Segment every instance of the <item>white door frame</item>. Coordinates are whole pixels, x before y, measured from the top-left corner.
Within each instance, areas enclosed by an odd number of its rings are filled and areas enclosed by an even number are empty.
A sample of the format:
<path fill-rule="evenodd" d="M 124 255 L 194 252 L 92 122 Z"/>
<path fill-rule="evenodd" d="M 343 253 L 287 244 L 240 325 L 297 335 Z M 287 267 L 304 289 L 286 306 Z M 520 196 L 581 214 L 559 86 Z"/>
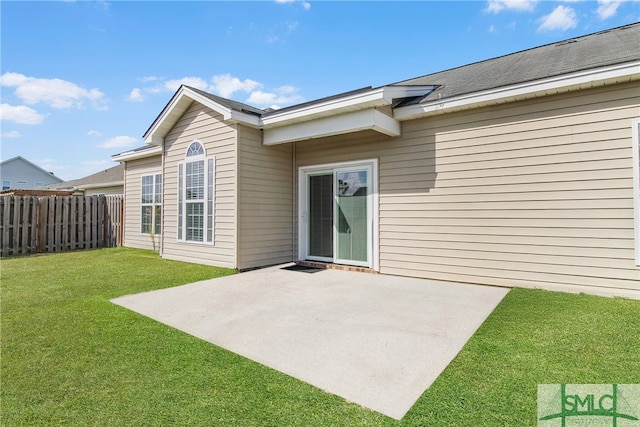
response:
<path fill-rule="evenodd" d="M 298 260 L 308 260 L 308 176 L 320 172 L 330 172 L 336 169 L 341 169 L 353 167 L 366 166 L 371 167 L 372 173 L 371 179 L 372 185 L 371 191 L 372 203 L 372 214 L 371 246 L 370 250 L 371 256 L 368 267 L 376 271 L 379 271 L 379 202 L 378 179 L 378 159 L 367 159 L 356 161 L 344 162 L 298 167 Z"/>

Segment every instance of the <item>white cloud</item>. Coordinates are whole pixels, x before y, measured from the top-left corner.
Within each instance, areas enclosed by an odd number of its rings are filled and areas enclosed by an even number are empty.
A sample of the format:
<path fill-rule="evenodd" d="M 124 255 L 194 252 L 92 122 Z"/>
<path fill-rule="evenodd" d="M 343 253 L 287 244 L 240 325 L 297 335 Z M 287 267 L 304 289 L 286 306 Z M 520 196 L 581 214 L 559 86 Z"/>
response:
<path fill-rule="evenodd" d="M 238 99 L 237 93 L 243 93 L 248 94 L 248 98 L 247 102 L 253 105 L 262 107 L 269 106 L 276 108 L 279 105 L 288 105 L 302 101 L 303 99 L 299 94 L 299 89 L 294 86 L 286 85 L 267 91 L 262 90 L 264 84 L 248 78 L 243 80 L 228 73 L 211 76 L 210 83 L 199 77 L 186 77 L 179 79 L 164 81 L 159 78 L 148 79 L 149 82 L 153 82 L 150 87 L 136 88 L 129 94 L 129 100 L 135 100 L 139 96 L 141 99 L 145 93 L 158 93 L 170 90 L 175 91 L 183 84 L 213 93 L 222 97 L 232 99 Z"/>
<path fill-rule="evenodd" d="M 215 93 L 223 97 L 228 98 L 234 93 L 239 91 L 250 92 L 258 88 L 262 87 L 262 84 L 254 80 L 246 79 L 242 81 L 238 78 L 227 73 L 225 74 L 213 76 L 211 80 L 212 82 L 211 90 Z"/>
<path fill-rule="evenodd" d="M 71 82 L 56 78 L 52 79 L 44 79 L 29 77 L 18 73 L 8 72 L 0 76 L 0 85 L 10 87 L 16 87 L 15 94 L 25 103 L 29 105 L 41 103 L 47 104 L 56 109 L 62 109 L 74 107 L 80 108 L 85 101 L 90 101 L 95 109 L 104 109 L 104 95 L 99 89 L 95 88 L 87 90 Z"/>
<path fill-rule="evenodd" d="M 311 4 L 308 2 L 304 0 L 275 0 L 276 3 L 281 4 L 286 4 L 300 2 L 300 3 L 305 10 L 309 10 L 311 8 Z"/>
<path fill-rule="evenodd" d="M 181 85 L 185 85 L 193 87 L 198 89 L 205 90 L 207 89 L 208 85 L 206 81 L 198 77 L 186 77 L 176 80 L 170 80 L 165 82 L 164 85 L 165 88 L 171 91 L 176 91 Z"/>
<path fill-rule="evenodd" d="M 88 137 L 89 136 L 101 136 L 102 134 L 102 133 L 96 130 L 91 130 L 87 132 Z"/>
<path fill-rule="evenodd" d="M 97 145 L 97 147 L 102 148 L 108 149 L 115 148 L 125 148 L 130 147 L 136 145 L 139 141 L 139 139 L 128 136 L 115 136 L 117 137 L 110 138 Z"/>
<path fill-rule="evenodd" d="M 533 11 L 538 1 L 539 0 L 488 0 L 487 7 L 488 12 L 498 13 L 504 10 L 510 10 L 524 12 L 528 12 Z"/>
<path fill-rule="evenodd" d="M 296 94 L 299 90 L 297 87 L 289 85 L 285 85 L 280 87 L 275 90 L 282 95 L 287 94 Z"/>
<path fill-rule="evenodd" d="M 22 134 L 20 132 L 16 131 L 10 131 L 1 134 L 2 138 L 18 138 L 22 137 Z"/>
<path fill-rule="evenodd" d="M 299 25 L 299 22 L 297 21 L 293 21 L 295 22 L 287 22 L 285 23 L 286 33 L 288 35 L 295 31 Z"/>
<path fill-rule="evenodd" d="M 560 30 L 564 31 L 576 27 L 578 22 L 575 10 L 573 8 L 559 5 L 548 15 L 543 16 L 540 20 L 540 25 L 538 28 L 539 32 L 556 30 Z"/>
<path fill-rule="evenodd" d="M 20 124 L 34 125 L 39 124 L 46 118 L 46 116 L 27 106 L 14 106 L 4 103 L 0 105 L 0 119 L 14 122 Z"/>
<path fill-rule="evenodd" d="M 172 90 L 163 86 L 152 86 L 154 87 L 150 87 L 144 88 L 145 92 L 151 93 L 152 94 L 156 94 L 168 91 L 170 91 Z"/>
<path fill-rule="evenodd" d="M 141 82 L 145 83 L 153 81 L 161 80 L 161 78 L 156 76 L 146 76 L 139 79 Z"/>
<path fill-rule="evenodd" d="M 600 19 L 604 20 L 609 18 L 615 15 L 618 9 L 622 2 L 618 0 L 598 0 L 598 7 L 596 11 Z"/>
<path fill-rule="evenodd" d="M 281 105 L 291 105 L 302 101 L 303 99 L 298 93 L 298 89 L 292 86 L 283 86 L 276 89 L 272 92 L 267 92 L 258 90 L 252 92 L 246 102 L 252 105 L 263 107 L 280 108 Z"/>
<path fill-rule="evenodd" d="M 291 35 L 296 30 L 300 23 L 296 21 L 287 21 L 277 24 L 273 31 L 275 34 L 267 37 L 266 39 L 267 43 L 273 43 Z"/>
<path fill-rule="evenodd" d="M 134 88 L 130 93 L 127 98 L 129 101 L 134 102 L 143 102 L 144 100 L 141 89 L 137 88 Z"/>
<path fill-rule="evenodd" d="M 94 167 L 97 166 L 104 166 L 111 167 L 115 164 L 111 161 L 103 159 L 99 159 L 101 160 L 89 160 L 81 161 L 82 165 Z"/>

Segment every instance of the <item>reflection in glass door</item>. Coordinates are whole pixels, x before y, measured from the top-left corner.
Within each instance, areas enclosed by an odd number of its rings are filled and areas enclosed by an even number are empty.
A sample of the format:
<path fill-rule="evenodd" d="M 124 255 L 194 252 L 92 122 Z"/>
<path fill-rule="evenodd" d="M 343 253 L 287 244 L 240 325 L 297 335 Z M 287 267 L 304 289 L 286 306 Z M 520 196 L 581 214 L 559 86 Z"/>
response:
<path fill-rule="evenodd" d="M 304 223 L 304 250 L 300 258 L 343 264 L 369 267 L 373 266 L 373 230 L 374 226 L 373 215 L 373 165 L 369 163 L 359 163 L 352 166 L 344 165 L 302 171 L 305 189 L 301 209 L 303 213 L 301 219 Z"/>
<path fill-rule="evenodd" d="M 335 262 L 347 264 L 368 264 L 369 258 L 370 234 L 371 229 L 369 188 L 370 172 L 367 168 L 343 169 L 336 171 L 336 181 L 337 185 L 335 201 L 336 205 L 335 227 L 336 231 L 335 256 Z"/>

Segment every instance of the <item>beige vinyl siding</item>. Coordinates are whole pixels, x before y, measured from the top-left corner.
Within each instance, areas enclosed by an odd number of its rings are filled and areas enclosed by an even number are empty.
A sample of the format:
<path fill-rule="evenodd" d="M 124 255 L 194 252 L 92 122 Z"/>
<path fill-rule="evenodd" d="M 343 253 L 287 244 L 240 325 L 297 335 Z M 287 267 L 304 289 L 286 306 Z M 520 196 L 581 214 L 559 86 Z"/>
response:
<path fill-rule="evenodd" d="M 640 289 L 640 270 L 634 263 L 633 198 L 631 147 L 631 120 L 640 116 L 640 87 L 637 82 L 474 110 L 404 122 L 400 138 L 371 137 L 364 133 L 296 144 L 297 166 L 372 158 L 379 158 L 380 248 L 380 272 L 444 280 L 507 286 L 536 286 L 561 289 L 571 285 Z"/>
<path fill-rule="evenodd" d="M 145 249 L 160 250 L 160 236 L 141 233 L 141 200 L 142 176 L 149 175 L 153 175 L 161 173 L 161 166 L 162 160 L 160 155 L 142 159 L 127 161 L 125 171 L 125 184 L 124 189 L 125 203 L 124 226 L 124 246 Z"/>
<path fill-rule="evenodd" d="M 293 199 L 292 145 L 262 146 L 260 130 L 243 127 L 239 127 L 239 186 L 238 239 L 239 245 L 238 268 L 243 269 L 288 262 L 293 260 L 294 220 L 292 209 Z"/>
<path fill-rule="evenodd" d="M 171 259 L 232 268 L 236 268 L 236 231 L 235 227 L 236 207 L 236 131 L 235 126 L 224 123 L 221 115 L 193 101 L 193 103 L 165 138 L 164 156 L 165 160 L 163 173 L 164 181 L 163 212 L 163 239 L 162 256 Z M 214 244 L 177 241 L 178 164 L 184 161 L 187 148 L 195 139 L 204 145 L 207 156 L 215 156 L 215 181 Z"/>
<path fill-rule="evenodd" d="M 119 195 L 123 194 L 123 185 L 116 186 L 87 189 L 83 192 L 85 196 L 97 195 Z"/>

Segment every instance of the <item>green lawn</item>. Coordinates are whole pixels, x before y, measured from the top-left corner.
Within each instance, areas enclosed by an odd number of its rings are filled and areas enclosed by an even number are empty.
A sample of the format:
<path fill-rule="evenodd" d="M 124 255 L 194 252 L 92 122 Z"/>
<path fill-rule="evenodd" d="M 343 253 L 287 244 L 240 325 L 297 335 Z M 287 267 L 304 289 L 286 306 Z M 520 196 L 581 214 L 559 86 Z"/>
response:
<path fill-rule="evenodd" d="M 519 289 L 512 290 L 450 365 L 400 422 L 343 400 L 290 377 L 110 303 L 109 299 L 117 296 L 167 287 L 233 273 L 229 270 L 163 260 L 153 252 L 120 248 L 5 259 L 1 266 L 2 294 L 1 422 L 3 426 L 131 426 L 201 425 L 206 426 L 398 426 L 523 426 L 536 424 L 536 396 L 538 383 L 640 383 L 640 301 Z"/>

